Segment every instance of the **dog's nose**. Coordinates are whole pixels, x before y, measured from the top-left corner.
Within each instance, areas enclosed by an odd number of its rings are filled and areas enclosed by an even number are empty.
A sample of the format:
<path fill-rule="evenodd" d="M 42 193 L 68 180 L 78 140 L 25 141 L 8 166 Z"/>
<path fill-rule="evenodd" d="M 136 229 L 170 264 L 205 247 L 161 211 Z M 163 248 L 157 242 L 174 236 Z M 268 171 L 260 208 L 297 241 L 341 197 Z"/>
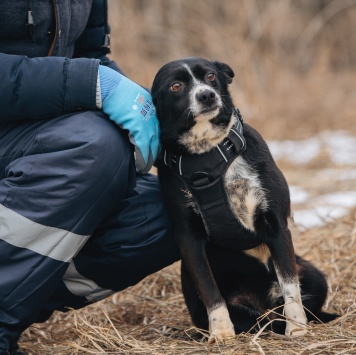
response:
<path fill-rule="evenodd" d="M 197 93 L 196 97 L 198 101 L 207 105 L 210 105 L 215 102 L 216 96 L 215 92 L 211 90 L 207 89 L 199 93 Z"/>

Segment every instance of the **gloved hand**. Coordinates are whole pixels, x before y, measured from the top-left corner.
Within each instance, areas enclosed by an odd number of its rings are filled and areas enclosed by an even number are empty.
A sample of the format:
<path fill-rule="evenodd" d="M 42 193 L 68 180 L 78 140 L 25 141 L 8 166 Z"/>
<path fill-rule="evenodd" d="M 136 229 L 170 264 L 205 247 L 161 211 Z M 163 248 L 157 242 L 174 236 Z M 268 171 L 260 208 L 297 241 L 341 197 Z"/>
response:
<path fill-rule="evenodd" d="M 121 127 L 128 130 L 130 142 L 135 146 L 135 162 L 137 170 L 143 174 L 148 172 L 156 159 L 159 147 L 159 125 L 152 99 L 150 94 L 140 86 L 114 70 L 105 66 L 99 65 L 99 69 L 100 87 L 102 103 L 102 109 L 109 117 L 112 120 Z"/>

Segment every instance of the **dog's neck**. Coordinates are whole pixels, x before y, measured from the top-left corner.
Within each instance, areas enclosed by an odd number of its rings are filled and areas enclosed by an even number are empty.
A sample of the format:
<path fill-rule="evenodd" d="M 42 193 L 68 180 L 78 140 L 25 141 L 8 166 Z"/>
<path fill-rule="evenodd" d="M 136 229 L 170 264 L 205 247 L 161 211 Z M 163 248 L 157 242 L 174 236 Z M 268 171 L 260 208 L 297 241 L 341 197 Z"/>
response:
<path fill-rule="evenodd" d="M 219 117 L 213 118 L 209 120 L 203 118 L 205 116 L 198 116 L 195 120 L 195 125 L 188 131 L 183 133 L 179 138 L 178 143 L 181 148 L 189 154 L 204 154 L 217 147 L 228 135 L 235 122 L 238 118 L 234 108 L 233 112 L 226 123 L 219 123 Z"/>
<path fill-rule="evenodd" d="M 243 134 L 243 123 L 242 118 L 238 109 L 234 109 L 233 115 L 232 126 L 230 129 L 220 142 L 212 149 L 201 154 L 193 154 L 189 153 L 185 154 L 175 154 L 167 149 L 164 150 L 163 160 L 165 165 L 172 169 L 173 172 L 185 179 L 190 181 L 196 172 L 204 172 L 208 176 L 210 181 L 212 181 L 221 176 L 221 172 L 240 154 L 246 149 L 246 143 Z"/>

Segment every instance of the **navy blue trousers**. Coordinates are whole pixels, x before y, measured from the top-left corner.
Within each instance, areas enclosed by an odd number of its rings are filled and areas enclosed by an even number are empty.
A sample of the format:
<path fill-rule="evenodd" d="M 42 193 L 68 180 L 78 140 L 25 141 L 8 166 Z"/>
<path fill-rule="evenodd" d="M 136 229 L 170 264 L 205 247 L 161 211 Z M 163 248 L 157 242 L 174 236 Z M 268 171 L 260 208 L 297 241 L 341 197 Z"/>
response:
<path fill-rule="evenodd" d="M 0 126 L 0 352 L 15 349 L 20 333 L 33 323 L 46 320 L 54 310 L 64 310 L 68 307 L 79 308 L 108 296 L 138 282 L 148 275 L 155 272 L 179 259 L 178 248 L 174 240 L 157 177 L 153 175 L 138 176 L 135 170 L 132 148 L 125 133 L 100 113 L 89 111 L 48 120 L 26 121 Z"/>

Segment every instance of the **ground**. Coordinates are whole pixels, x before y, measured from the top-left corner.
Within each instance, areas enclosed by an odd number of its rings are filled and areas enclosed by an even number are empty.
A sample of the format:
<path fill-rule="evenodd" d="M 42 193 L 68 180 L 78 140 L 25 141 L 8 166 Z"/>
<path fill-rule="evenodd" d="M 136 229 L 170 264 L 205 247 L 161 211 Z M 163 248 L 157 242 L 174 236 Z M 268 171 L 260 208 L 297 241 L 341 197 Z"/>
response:
<path fill-rule="evenodd" d="M 293 209 L 295 213 L 295 224 L 292 228 L 296 252 L 307 259 L 312 261 L 326 274 L 329 285 L 329 294 L 324 310 L 340 314 L 340 318 L 329 324 L 310 324 L 308 334 L 300 338 L 290 339 L 270 333 L 243 334 L 227 344 L 207 345 L 207 336 L 192 326 L 181 292 L 179 274 L 179 262 L 147 278 L 137 285 L 82 310 L 65 313 L 55 313 L 50 320 L 43 324 L 35 324 L 24 333 L 21 339 L 21 346 L 32 354 L 53 354 L 57 355 L 90 354 L 196 354 L 204 353 L 221 354 L 347 354 L 356 353 L 356 304 L 355 300 L 356 280 L 356 199 L 354 195 L 356 190 L 355 166 L 352 159 L 346 164 L 330 159 L 330 154 L 323 149 L 312 159 L 305 159 L 304 163 L 297 162 L 290 156 L 280 156 L 277 147 L 272 149 L 279 158 L 278 162 L 291 187 Z"/>

